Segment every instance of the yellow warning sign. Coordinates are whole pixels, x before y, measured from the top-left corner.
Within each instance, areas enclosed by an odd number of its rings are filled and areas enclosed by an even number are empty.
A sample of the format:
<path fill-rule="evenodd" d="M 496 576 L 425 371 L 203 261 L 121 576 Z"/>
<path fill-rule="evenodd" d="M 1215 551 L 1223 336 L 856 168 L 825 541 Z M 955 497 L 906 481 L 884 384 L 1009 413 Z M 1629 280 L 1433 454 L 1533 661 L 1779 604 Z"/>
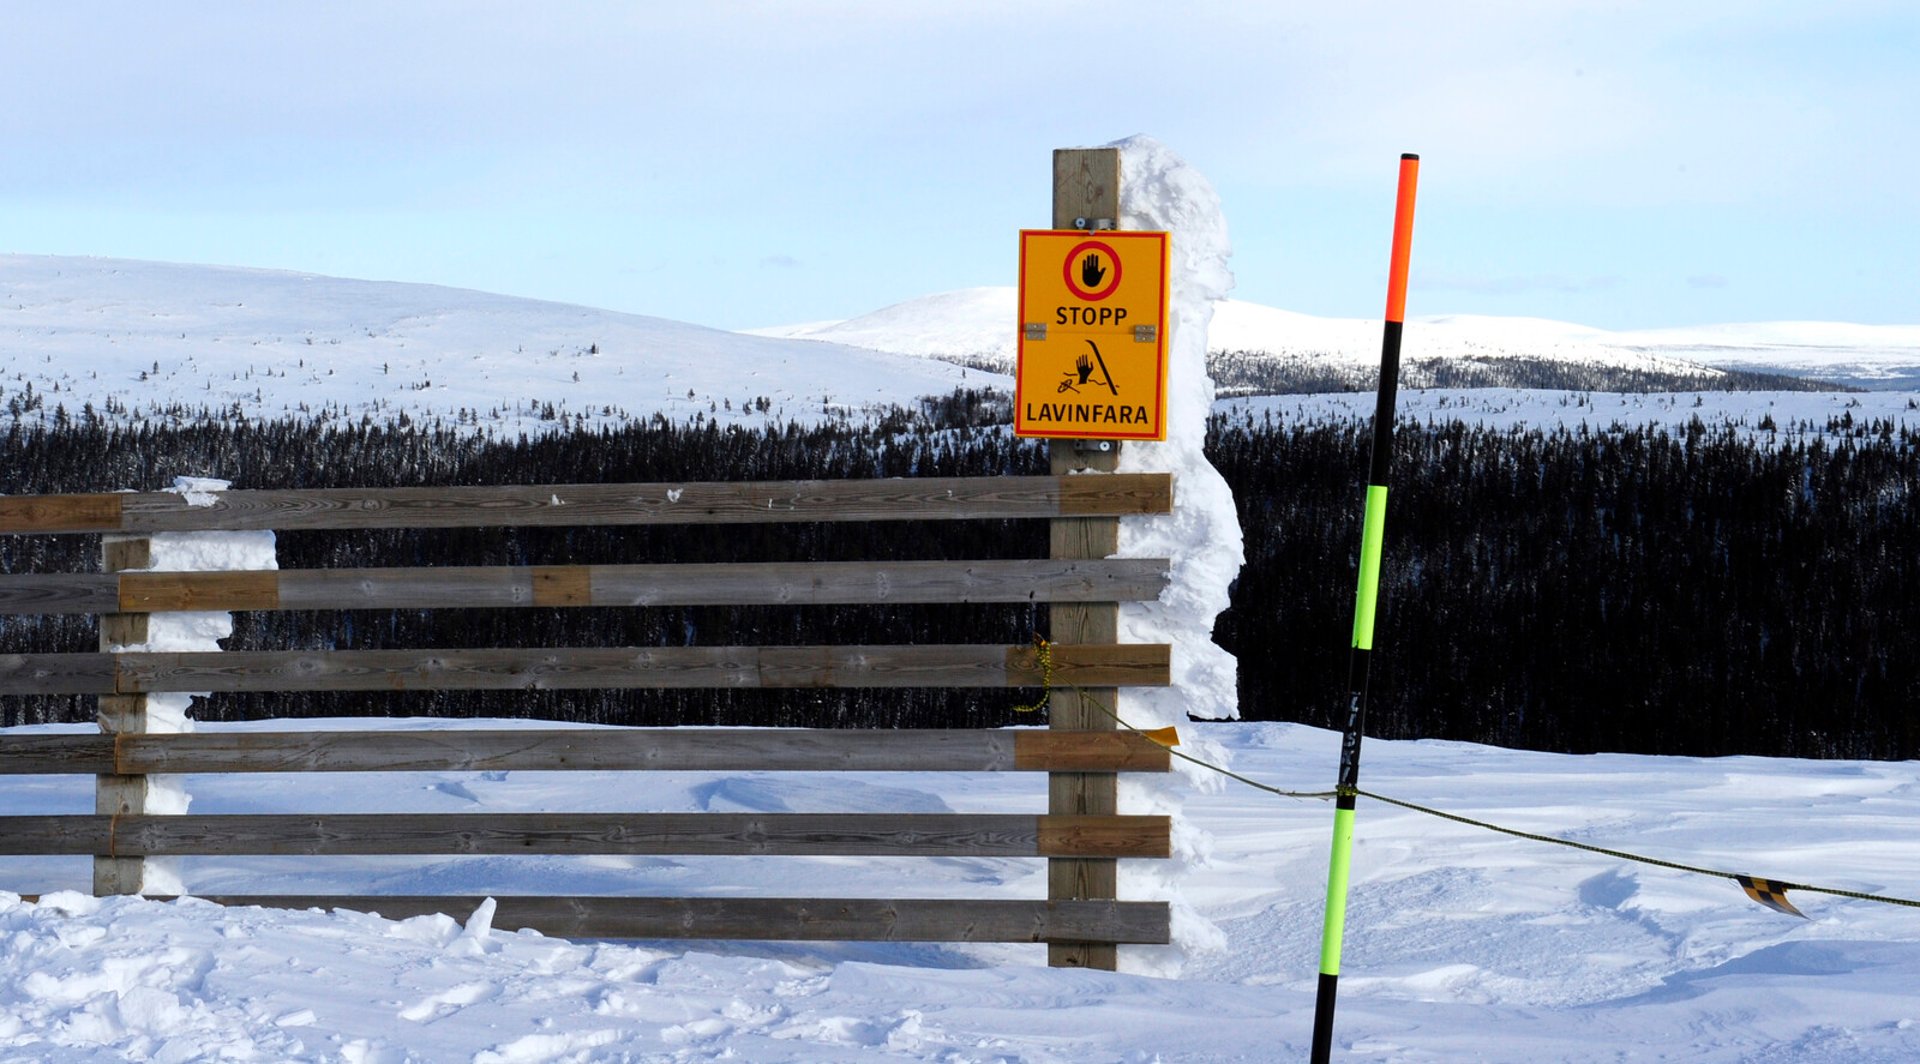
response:
<path fill-rule="evenodd" d="M 1020 327 L 1016 381 L 1015 433 L 1020 437 L 1159 440 L 1165 438 L 1166 343 L 1168 234 L 1164 232 L 1023 230 L 1020 235 Z"/>

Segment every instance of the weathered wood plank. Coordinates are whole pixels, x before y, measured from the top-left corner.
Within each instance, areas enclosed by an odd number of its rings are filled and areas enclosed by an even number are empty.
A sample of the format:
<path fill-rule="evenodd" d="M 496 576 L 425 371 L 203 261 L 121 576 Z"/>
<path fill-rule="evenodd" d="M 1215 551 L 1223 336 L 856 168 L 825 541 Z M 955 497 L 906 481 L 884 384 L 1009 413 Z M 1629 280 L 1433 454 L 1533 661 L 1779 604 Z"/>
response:
<path fill-rule="evenodd" d="M 107 695 L 115 693 L 114 674 L 114 656 L 107 654 L 0 654 L 0 694 L 84 694 Z"/>
<path fill-rule="evenodd" d="M 1168 816 L 1061 817 L 1000 814 L 949 814 L 506 813 L 500 814 L 321 814 L 0 816 L 0 853 L 20 855 L 103 854 L 116 856 L 207 855 L 419 855 L 594 854 L 795 856 L 1166 857 L 1172 852 Z"/>
<path fill-rule="evenodd" d="M 1110 501 L 1116 490 L 1107 484 L 1108 477 L 1075 477 L 1065 478 L 1060 511 L 1064 517 L 1129 516 L 1123 513 L 1116 513 L 1116 506 Z M 1148 493 L 1141 497 L 1142 512 L 1153 514 L 1171 513 L 1173 503 L 1173 487 L 1171 474 L 1164 474 L 1162 480 L 1154 484 Z M 1140 474 L 1109 473 L 1112 478 L 1129 478 Z M 1117 457 L 1119 441 L 1113 441 L 1115 449 L 1111 454 Z"/>
<path fill-rule="evenodd" d="M 532 575 L 535 605 L 545 607 L 595 606 L 593 591 L 593 571 L 591 567 L 577 566 L 547 566 L 534 568 Z"/>
<path fill-rule="evenodd" d="M 9 574 L 0 577 L 0 615 L 107 614 L 120 609 L 117 574 L 109 573 Z"/>
<path fill-rule="evenodd" d="M 0 693 L 134 693 L 320 690 L 526 690 L 740 688 L 886 688 L 909 687 L 997 688 L 1041 685 L 1043 674 L 1033 647 L 964 644 L 912 646 L 573 648 L 321 651 L 144 652 L 113 655 L 73 654 L 0 655 Z M 1170 682 L 1170 648 L 1162 643 L 1053 647 L 1053 672 L 1055 684 L 1165 686 Z"/>
<path fill-rule="evenodd" d="M 1147 944 L 1170 943 L 1170 908 L 1163 902 L 931 899 L 572 897 L 495 896 L 494 926 L 504 930 L 533 929 L 547 936 L 569 938 L 837 941 L 1040 942 L 1063 940 Z M 393 920 L 440 913 L 464 920 L 484 899 L 478 896 L 214 895 L 198 899 L 231 906 L 372 912 Z"/>
<path fill-rule="evenodd" d="M 963 729 L 910 729 L 875 731 L 818 729 L 606 729 L 601 728 L 334 732 L 204 732 L 115 738 L 103 735 L 0 735 L 0 774 L 206 773 L 344 771 L 806 771 L 837 772 L 932 771 L 978 772 L 1088 770 L 1165 772 L 1171 767 L 1167 750 L 1133 733 Z"/>
<path fill-rule="evenodd" d="M 1067 513 L 1145 514 L 1170 512 L 1171 478 L 1167 473 L 1141 473 L 1104 478 L 1095 486 L 1056 476 L 591 485 L 562 485 L 218 492 L 211 504 L 199 506 L 172 492 L 64 496 L 19 496 L 0 498 L 0 532 L 194 531 L 211 530 L 761 523 L 949 519 L 1048 518 Z"/>
<path fill-rule="evenodd" d="M 0 532 L 30 533 L 53 532 L 97 532 L 123 530 L 122 504 L 126 494 L 110 494 L 15 496 L 0 496 Z"/>
<path fill-rule="evenodd" d="M 1158 597 L 1169 580 L 1165 559 L 891 561 L 887 562 L 687 564 L 431 568 L 0 575 L 0 614 L 33 615 L 185 610 L 409 609 L 486 607 L 882 604 L 1011 602 L 1149 601 Z"/>
<path fill-rule="evenodd" d="M 117 770 L 114 754 L 114 737 L 109 735 L 22 735 L 0 734 L 0 774 L 114 774 Z"/>
<path fill-rule="evenodd" d="M 1046 730 L 1015 732 L 1015 769 L 1057 772 L 1165 772 L 1171 770 L 1171 754 L 1167 748 L 1135 732 Z"/>
<path fill-rule="evenodd" d="M 765 563 L 664 566 L 592 566 L 592 604 L 614 606 L 675 605 L 976 603 L 1082 601 L 1149 601 L 1157 598 L 1168 584 L 1168 562 L 1163 559 L 1124 559 L 1063 563 L 1049 559 L 820 563 Z"/>
<path fill-rule="evenodd" d="M 279 607 L 288 610 L 360 609 L 511 608 L 573 604 L 552 601 L 556 589 L 535 590 L 537 567 L 503 567 L 374 568 L 362 570 L 277 570 Z"/>
<path fill-rule="evenodd" d="M 279 608 L 279 573 L 270 571 L 140 572 L 119 574 L 118 598 L 120 610 L 141 612 L 192 611 L 274 610 Z"/>

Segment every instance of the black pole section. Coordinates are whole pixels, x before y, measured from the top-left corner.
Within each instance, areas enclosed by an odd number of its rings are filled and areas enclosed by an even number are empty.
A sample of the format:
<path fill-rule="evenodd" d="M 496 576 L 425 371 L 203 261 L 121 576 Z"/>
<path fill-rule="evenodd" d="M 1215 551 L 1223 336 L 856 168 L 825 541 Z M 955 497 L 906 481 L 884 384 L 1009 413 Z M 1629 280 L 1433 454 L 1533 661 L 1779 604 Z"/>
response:
<path fill-rule="evenodd" d="M 1311 1053 L 1312 1064 L 1329 1062 L 1351 863 L 1351 851 L 1370 658 L 1378 599 L 1378 584 L 1397 393 L 1397 384 L 1418 163 L 1417 154 L 1401 156 L 1380 372 L 1372 434 L 1372 449 L 1362 531 L 1362 543 L 1348 681 L 1349 693 L 1336 790 L 1335 819 Z"/>

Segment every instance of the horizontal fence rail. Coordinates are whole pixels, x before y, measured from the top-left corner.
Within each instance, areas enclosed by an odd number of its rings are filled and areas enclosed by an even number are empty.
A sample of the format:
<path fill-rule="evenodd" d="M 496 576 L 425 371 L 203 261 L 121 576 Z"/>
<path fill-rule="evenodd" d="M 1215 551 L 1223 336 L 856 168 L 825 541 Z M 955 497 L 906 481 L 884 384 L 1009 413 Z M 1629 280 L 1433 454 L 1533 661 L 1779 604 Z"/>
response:
<path fill-rule="evenodd" d="M 1168 585 L 1166 559 L 1021 560 L 804 563 L 725 563 L 192 572 L 150 572 L 0 575 L 0 614 L 33 615 L 181 611 L 754 605 L 879 605 L 908 604 L 1151 601 Z"/>
<path fill-rule="evenodd" d="M 700 813 L 558 813 L 374 814 L 88 815 L 15 816 L 0 818 L 0 852 L 23 855 L 106 855 L 114 857 L 177 855 L 683 855 L 1165 858 L 1171 854 L 1169 817 L 1152 815 Z"/>
<path fill-rule="evenodd" d="M 1090 476 L 1035 476 L 716 483 L 221 491 L 203 499 L 170 492 L 0 497 L 0 533 L 148 532 L 175 531 L 710 524 L 1091 517 L 1170 513 L 1173 478 L 1164 472 Z"/>
<path fill-rule="evenodd" d="M 1097 900 L 838 899 L 615 897 L 598 896 L 538 897 L 492 895 L 497 905 L 493 923 L 503 928 L 531 928 L 549 936 L 573 938 L 678 939 L 733 939 L 810 941 L 1044 942 L 1081 941 L 1126 944 L 1164 944 L 1170 941 L 1170 911 L 1167 903 Z M 390 920 L 442 913 L 464 916 L 486 900 L 482 896 L 206 895 L 200 899 L 228 906 L 258 906 L 283 909 L 338 909 L 377 913 Z"/>
<path fill-rule="evenodd" d="M 1170 681 L 1170 646 L 1163 644 L 1096 644 L 1050 647 L 1050 669 L 1034 646 L 958 645 L 476 649 L 323 651 L 140 652 L 0 655 L 0 687 L 12 693 L 120 695 L 175 692 L 513 690 L 748 688 L 1018 688 L 1053 684 L 1087 686 L 1167 686 Z"/>
<path fill-rule="evenodd" d="M 1166 772 L 1170 767 L 1169 749 L 1136 733 L 1034 730 L 924 729 L 877 731 L 787 729 L 595 729 L 568 729 L 294 732 L 204 732 L 150 735 L 0 735 L 0 774 L 107 774 L 378 771 L 956 771 L 981 772 L 1128 771 Z"/>
<path fill-rule="evenodd" d="M 95 814 L 0 816 L 0 854 L 92 856 L 95 894 L 144 892 L 146 856 L 669 855 L 1046 859 L 1048 899 L 496 897 L 495 924 L 569 937 L 1047 943 L 1050 963 L 1112 967 L 1115 944 L 1170 942 L 1171 906 L 1165 901 L 1118 901 L 1111 873 L 1118 860 L 1171 855 L 1170 818 L 1119 814 L 1111 790 L 1116 772 L 1168 772 L 1172 735 L 1145 737 L 1057 708 L 1088 692 L 1171 683 L 1171 646 L 1118 643 L 1110 618 L 1119 603 L 1157 600 L 1171 584 L 1167 559 L 1113 558 L 1119 518 L 1172 512 L 1169 473 L 714 483 L 122 493 L 0 497 L 0 534 L 101 534 L 103 573 L 0 574 L 0 615 L 97 615 L 102 653 L 0 654 L 0 695 L 96 695 L 103 735 L 0 735 L 0 775 L 84 773 L 95 777 Z M 574 771 L 1045 772 L 1050 776 L 1045 814 L 618 812 L 152 814 L 146 804 L 151 775 L 300 772 Z M 1056 729 L 564 728 L 145 733 L 147 693 L 787 688 L 1047 689 Z M 937 605 L 1038 604 L 1062 643 L 984 644 L 147 651 L 148 616 L 170 612 Z M 1050 559 L 545 565 L 185 572 L 153 571 L 154 533 L 1048 519 Z M 220 904 L 370 910 L 391 917 L 472 912 L 480 896 L 214 895 Z"/>

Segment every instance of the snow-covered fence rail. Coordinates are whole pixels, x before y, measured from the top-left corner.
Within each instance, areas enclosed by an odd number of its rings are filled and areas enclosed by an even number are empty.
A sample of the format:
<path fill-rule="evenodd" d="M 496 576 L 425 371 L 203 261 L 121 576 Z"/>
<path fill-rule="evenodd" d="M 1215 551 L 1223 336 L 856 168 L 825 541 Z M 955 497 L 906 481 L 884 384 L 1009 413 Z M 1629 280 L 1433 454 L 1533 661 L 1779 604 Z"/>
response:
<path fill-rule="evenodd" d="M 1169 941 L 1168 903 L 1116 900 L 1107 869 L 1116 859 L 1170 855 L 1170 819 L 1086 807 L 1119 771 L 1167 771 L 1166 749 L 1083 714 L 1053 730 L 472 730 L 140 734 L 111 710 L 123 700 L 161 692 L 892 687 L 1057 688 L 1064 704 L 1086 690 L 1169 684 L 1170 647 L 1079 636 L 1085 642 L 1014 645 L 584 647 L 240 651 L 131 651 L 0 655 L 0 695 L 99 695 L 103 735 L 0 735 L 0 773 L 92 773 L 113 787 L 154 774 L 313 771 L 693 770 L 1050 772 L 1054 801 L 1045 814 L 796 813 L 166 814 L 103 799 L 96 815 L 0 816 L 0 853 L 88 855 L 126 867 L 95 890 L 139 892 L 138 861 L 153 856 L 267 854 L 652 854 L 1038 857 L 1052 860 L 1049 899 L 500 897 L 496 919 L 564 936 L 1048 941 L 1056 963 L 1110 964 L 1112 944 Z M 200 531 L 1001 519 L 1051 520 L 1053 557 L 1001 560 L 746 563 L 157 572 L 107 558 L 104 573 L 0 574 L 0 614 L 99 614 L 104 628 L 166 611 L 605 607 L 1030 602 L 1061 606 L 1054 628 L 1087 629 L 1075 619 L 1089 609 L 1157 598 L 1169 580 L 1166 560 L 1074 557 L 1076 528 L 1171 511 L 1170 475 L 1113 474 L 849 481 L 220 492 L 210 498 L 146 492 L 0 498 L 0 533 L 133 535 Z M 480 900 L 450 897 L 223 895 L 223 903 L 374 908 L 390 916 L 454 909 Z"/>

